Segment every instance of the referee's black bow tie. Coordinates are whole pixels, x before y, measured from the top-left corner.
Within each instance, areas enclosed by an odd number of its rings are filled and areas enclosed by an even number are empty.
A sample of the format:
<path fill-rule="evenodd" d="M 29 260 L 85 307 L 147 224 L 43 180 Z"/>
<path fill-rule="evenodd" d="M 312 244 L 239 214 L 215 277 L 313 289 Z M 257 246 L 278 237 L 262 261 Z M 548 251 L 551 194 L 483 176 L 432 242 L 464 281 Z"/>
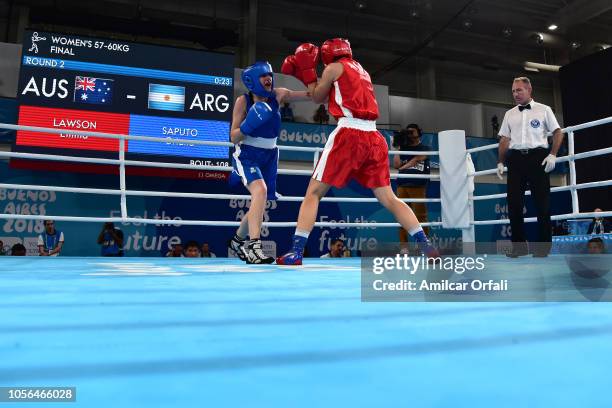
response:
<path fill-rule="evenodd" d="M 529 104 L 522 106 L 523 105 L 519 105 L 519 111 L 521 111 L 521 112 L 525 109 L 531 109 L 531 108 L 530 104 Z"/>

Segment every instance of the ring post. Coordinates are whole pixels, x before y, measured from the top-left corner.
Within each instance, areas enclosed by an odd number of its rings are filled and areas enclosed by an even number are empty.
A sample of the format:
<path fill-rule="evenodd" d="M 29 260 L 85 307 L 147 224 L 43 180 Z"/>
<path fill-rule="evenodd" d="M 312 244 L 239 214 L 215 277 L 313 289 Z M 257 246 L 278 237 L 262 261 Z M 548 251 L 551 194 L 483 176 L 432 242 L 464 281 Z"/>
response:
<path fill-rule="evenodd" d="M 439 133 L 440 180 L 441 211 L 443 228 L 457 228 L 462 230 L 463 243 L 474 243 L 474 227 L 471 223 L 473 211 L 470 199 L 470 181 L 474 178 L 468 174 L 468 166 L 471 161 L 467 155 L 464 130 L 447 130 Z"/>
<path fill-rule="evenodd" d="M 572 188 L 571 192 L 572 208 L 572 214 L 579 214 L 579 205 L 578 196 L 576 188 L 576 171 L 574 155 L 575 154 L 574 143 L 574 132 L 570 131 L 568 134 L 568 153 L 569 159 L 570 181 L 570 185 Z"/>
<path fill-rule="evenodd" d="M 128 219 L 127 209 L 126 188 L 125 165 L 125 140 L 123 136 L 119 140 L 119 154 L 120 166 L 119 170 L 120 182 L 120 189 L 121 193 L 120 198 L 120 204 L 121 216 L 122 220 Z"/>

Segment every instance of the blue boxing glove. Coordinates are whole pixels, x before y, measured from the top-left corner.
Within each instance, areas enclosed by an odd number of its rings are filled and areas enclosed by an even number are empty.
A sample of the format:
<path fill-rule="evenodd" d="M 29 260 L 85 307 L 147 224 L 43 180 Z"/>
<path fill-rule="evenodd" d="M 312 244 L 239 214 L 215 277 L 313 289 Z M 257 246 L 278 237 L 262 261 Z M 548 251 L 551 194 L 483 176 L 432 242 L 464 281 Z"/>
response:
<path fill-rule="evenodd" d="M 261 126 L 273 117 L 274 114 L 271 108 L 267 103 L 263 102 L 257 102 L 248 110 L 246 117 L 240 126 L 240 132 L 246 135 L 251 135 L 253 131 Z"/>

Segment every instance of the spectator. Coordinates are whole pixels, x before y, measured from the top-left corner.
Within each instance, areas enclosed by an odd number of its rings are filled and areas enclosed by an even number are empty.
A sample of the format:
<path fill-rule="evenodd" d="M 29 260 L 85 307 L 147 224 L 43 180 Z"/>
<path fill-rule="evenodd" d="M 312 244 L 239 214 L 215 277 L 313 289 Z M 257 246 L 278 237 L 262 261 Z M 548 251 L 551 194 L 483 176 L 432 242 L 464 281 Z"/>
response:
<path fill-rule="evenodd" d="M 601 254 L 605 253 L 605 246 L 604 241 L 600 238 L 599 237 L 595 237 L 595 238 L 590 239 L 587 244 L 587 252 L 590 254 Z"/>
<path fill-rule="evenodd" d="M 320 258 L 338 258 L 343 257 L 344 245 L 343 241 L 340 239 L 334 239 L 331 243 L 329 252 L 321 256 Z"/>
<path fill-rule="evenodd" d="M 206 242 L 204 242 L 201 247 L 201 257 L 210 257 L 215 258 L 216 256 L 216 254 L 211 252 L 209 246 L 210 245 Z"/>
<path fill-rule="evenodd" d="M 45 232 L 44 232 L 38 236 L 38 247 L 40 256 L 58 256 L 63 246 L 64 242 L 64 233 L 55 229 L 55 225 L 53 220 L 45 220 L 44 222 L 45 228 Z"/>
<path fill-rule="evenodd" d="M 183 248 L 182 244 L 178 243 L 177 244 L 173 244 L 172 249 L 166 253 L 166 257 L 184 257 L 183 252 Z"/>
<path fill-rule="evenodd" d="M 294 120 L 294 116 L 293 111 L 290 105 L 290 103 L 286 102 L 285 102 L 283 106 L 280 110 L 281 118 L 282 121 L 291 122 L 295 121 Z"/>
<path fill-rule="evenodd" d="M 96 242 L 101 245 L 101 255 L 109 257 L 120 257 L 124 255 L 122 247 L 123 247 L 124 235 L 122 231 L 114 226 L 113 222 L 108 222 L 104 224 Z"/>
<path fill-rule="evenodd" d="M 3 256 L 8 255 L 8 249 L 6 249 L 4 248 L 4 244 L 0 239 L 0 256 Z"/>
<path fill-rule="evenodd" d="M 399 149 L 400 153 L 394 156 L 393 162 L 393 166 L 401 174 L 423 175 L 430 174 L 430 162 L 428 156 L 424 155 L 401 154 L 401 151 L 423 151 L 432 150 L 430 146 L 425 145 L 421 143 L 422 132 L 418 124 L 409 124 L 406 129 L 396 133 L 393 140 L 393 147 Z M 397 180 L 397 196 L 400 198 L 426 198 L 426 192 L 428 179 L 403 179 L 401 178 Z M 408 203 L 420 223 L 427 222 L 427 210 L 426 203 Z M 400 242 L 404 243 L 408 242 L 408 233 L 404 228 L 400 228 Z M 423 229 L 426 235 L 430 234 L 428 228 L 424 227 Z"/>
<path fill-rule="evenodd" d="M 313 117 L 313 121 L 316 123 L 321 124 L 328 124 L 329 122 L 329 114 L 328 114 L 324 104 L 320 104 L 318 108 Z"/>
<path fill-rule="evenodd" d="M 588 229 L 587 234 L 601 234 L 605 233 L 612 232 L 612 227 L 609 220 L 604 218 L 596 217 L 589 225 Z M 597 208 L 593 211 L 597 213 L 603 211 L 599 208 Z"/>
<path fill-rule="evenodd" d="M 187 243 L 185 249 L 185 257 L 190 258 L 199 258 L 201 254 L 200 253 L 199 244 L 195 241 L 192 240 Z"/>
<path fill-rule="evenodd" d="M 17 243 L 13 245 L 11 249 L 11 256 L 26 256 L 26 249 L 24 245 L 20 243 Z"/>

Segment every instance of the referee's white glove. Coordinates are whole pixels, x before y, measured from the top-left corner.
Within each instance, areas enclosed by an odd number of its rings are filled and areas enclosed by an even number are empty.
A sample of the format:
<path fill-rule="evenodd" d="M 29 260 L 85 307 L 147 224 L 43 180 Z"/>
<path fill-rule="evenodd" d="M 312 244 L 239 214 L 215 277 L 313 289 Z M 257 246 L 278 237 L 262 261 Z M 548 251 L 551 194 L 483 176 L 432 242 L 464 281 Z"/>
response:
<path fill-rule="evenodd" d="M 556 162 L 556 156 L 552 154 L 549 154 L 543 161 L 540 165 L 545 166 L 545 172 L 548 173 L 554 170 Z"/>
<path fill-rule="evenodd" d="M 504 168 L 504 164 L 502 163 L 498 163 L 497 166 L 497 177 L 501 180 L 503 180 Z"/>

